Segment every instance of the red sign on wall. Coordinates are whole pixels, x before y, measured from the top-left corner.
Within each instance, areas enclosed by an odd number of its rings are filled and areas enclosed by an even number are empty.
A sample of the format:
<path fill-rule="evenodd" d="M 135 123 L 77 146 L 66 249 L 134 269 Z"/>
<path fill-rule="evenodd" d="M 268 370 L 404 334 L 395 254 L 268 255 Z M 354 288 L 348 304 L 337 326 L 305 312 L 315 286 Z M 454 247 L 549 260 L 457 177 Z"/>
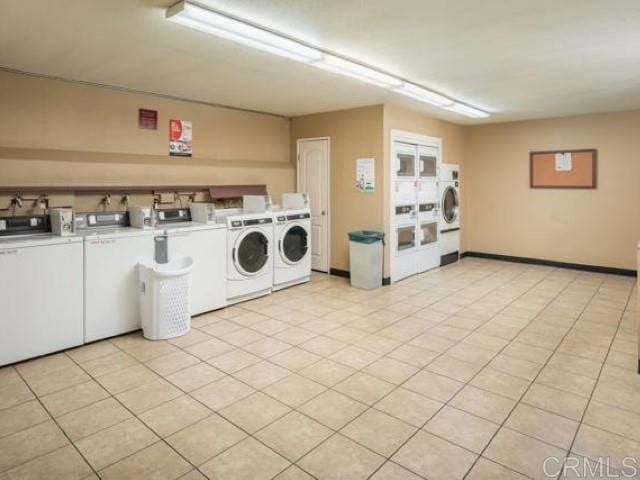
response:
<path fill-rule="evenodd" d="M 157 128 L 158 112 L 154 110 L 144 109 L 139 109 L 138 116 L 138 120 L 139 128 L 144 129 L 149 129 L 156 130 Z"/>
<path fill-rule="evenodd" d="M 177 156 L 191 156 L 192 154 L 191 142 L 192 138 L 192 125 L 190 121 L 171 119 L 169 125 L 169 154 Z"/>

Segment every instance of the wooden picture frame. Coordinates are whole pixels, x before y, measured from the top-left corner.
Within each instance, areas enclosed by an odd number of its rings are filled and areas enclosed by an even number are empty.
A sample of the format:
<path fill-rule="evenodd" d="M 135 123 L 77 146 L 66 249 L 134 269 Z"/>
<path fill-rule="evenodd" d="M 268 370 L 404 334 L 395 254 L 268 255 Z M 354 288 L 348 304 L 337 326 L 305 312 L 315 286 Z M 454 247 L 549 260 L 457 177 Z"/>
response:
<path fill-rule="evenodd" d="M 530 152 L 530 188 L 555 189 L 593 189 L 597 188 L 597 149 L 569 149 L 565 150 L 541 151 Z M 557 171 L 555 168 L 555 156 L 560 153 L 571 153 L 572 161 L 572 169 L 569 171 Z"/>

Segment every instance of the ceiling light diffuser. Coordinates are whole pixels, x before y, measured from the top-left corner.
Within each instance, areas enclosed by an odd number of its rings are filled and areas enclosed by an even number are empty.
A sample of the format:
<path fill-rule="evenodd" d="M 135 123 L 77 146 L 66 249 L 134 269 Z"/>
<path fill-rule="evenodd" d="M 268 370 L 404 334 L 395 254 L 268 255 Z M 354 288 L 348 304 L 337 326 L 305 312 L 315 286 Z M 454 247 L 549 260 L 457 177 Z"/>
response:
<path fill-rule="evenodd" d="M 171 21 L 220 37 L 274 54 L 305 63 L 321 60 L 324 54 L 318 50 L 244 22 L 239 21 L 188 2 L 182 1 L 166 10 L 166 18 Z"/>
<path fill-rule="evenodd" d="M 404 83 L 397 78 L 351 61 L 326 53 L 322 60 L 312 63 L 314 66 L 363 81 L 380 87 L 389 88 L 400 87 Z"/>
<path fill-rule="evenodd" d="M 456 102 L 452 105 L 443 107 L 446 109 L 469 117 L 474 118 L 486 118 L 490 116 L 489 113 L 467 105 Z"/>
<path fill-rule="evenodd" d="M 455 104 L 454 101 L 444 96 L 431 91 L 419 86 L 408 83 L 405 83 L 399 88 L 394 89 L 396 92 L 420 101 L 441 107 Z"/>

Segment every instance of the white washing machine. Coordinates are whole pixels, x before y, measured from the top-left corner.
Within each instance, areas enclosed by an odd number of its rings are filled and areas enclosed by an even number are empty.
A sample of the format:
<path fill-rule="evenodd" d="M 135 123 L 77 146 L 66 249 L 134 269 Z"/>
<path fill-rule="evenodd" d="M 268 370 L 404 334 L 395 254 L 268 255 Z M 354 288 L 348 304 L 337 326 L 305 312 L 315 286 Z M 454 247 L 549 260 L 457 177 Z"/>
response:
<path fill-rule="evenodd" d="M 165 210 L 158 212 L 157 233 L 167 237 L 168 262 L 178 258 L 191 257 L 194 261 L 194 265 L 191 275 L 192 280 L 191 287 L 190 314 L 195 315 L 222 308 L 227 304 L 226 298 L 227 292 L 226 250 L 227 236 L 226 225 L 222 223 L 210 222 L 193 222 L 189 209 L 177 209 L 173 210 Z"/>
<path fill-rule="evenodd" d="M 130 227 L 127 212 L 96 212 L 75 215 L 77 232 L 84 237 L 84 294 L 85 298 L 84 325 L 84 335 L 85 343 L 141 329 L 139 305 L 139 287 L 138 266 L 139 262 L 152 263 L 154 259 L 154 238 L 158 232 Z"/>
<path fill-rule="evenodd" d="M 216 213 L 219 222 L 227 223 L 227 303 L 231 304 L 269 294 L 272 290 L 273 278 L 273 217 L 271 212 L 244 214 L 241 209 L 234 209 L 230 211 L 221 211 Z"/>
<path fill-rule="evenodd" d="M 440 198 L 440 219 L 439 223 L 440 237 L 440 246 L 441 266 L 458 261 L 459 257 L 460 243 L 460 182 L 459 175 L 460 169 L 459 165 L 451 164 L 441 164 L 439 184 Z"/>
<path fill-rule="evenodd" d="M 0 217 L 0 366 L 83 344 L 83 249 L 82 238 L 70 236 L 63 237 L 46 233 L 46 217 Z"/>
<path fill-rule="evenodd" d="M 273 212 L 274 228 L 274 245 L 275 249 L 273 275 L 273 290 L 279 290 L 294 285 L 309 281 L 311 276 L 311 221 L 309 208 L 300 210 L 281 210 Z"/>

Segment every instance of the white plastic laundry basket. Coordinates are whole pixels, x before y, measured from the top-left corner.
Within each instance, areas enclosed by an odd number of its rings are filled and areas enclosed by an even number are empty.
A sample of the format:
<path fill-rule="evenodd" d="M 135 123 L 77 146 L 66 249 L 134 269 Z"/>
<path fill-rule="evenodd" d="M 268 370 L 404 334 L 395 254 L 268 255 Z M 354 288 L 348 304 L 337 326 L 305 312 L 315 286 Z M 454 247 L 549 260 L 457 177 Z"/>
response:
<path fill-rule="evenodd" d="M 140 287 L 140 308 L 144 338 L 155 340 L 160 340 L 180 336 L 189 332 L 191 321 L 189 305 L 190 301 L 191 273 L 194 263 L 193 258 L 188 257 L 162 264 L 139 264 Z"/>

